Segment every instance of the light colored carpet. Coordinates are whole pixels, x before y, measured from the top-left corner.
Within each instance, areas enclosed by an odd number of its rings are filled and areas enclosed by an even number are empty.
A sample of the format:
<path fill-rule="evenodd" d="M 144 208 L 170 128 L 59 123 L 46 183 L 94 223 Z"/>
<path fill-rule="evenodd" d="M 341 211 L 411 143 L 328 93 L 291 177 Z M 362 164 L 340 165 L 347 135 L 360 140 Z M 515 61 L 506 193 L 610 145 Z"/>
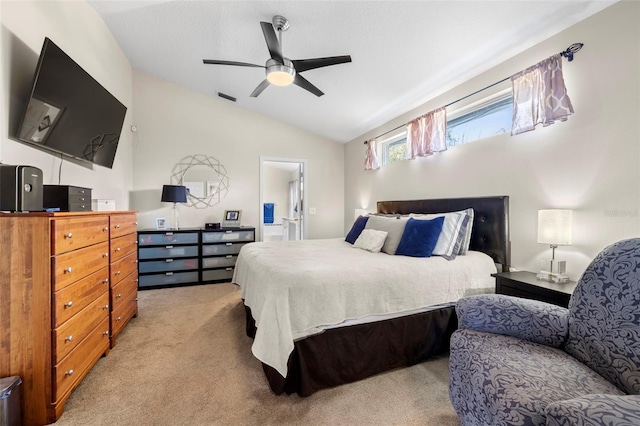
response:
<path fill-rule="evenodd" d="M 320 391 L 307 398 L 272 394 L 259 362 L 251 353 L 251 339 L 245 335 L 244 312 L 237 287 L 229 283 L 144 291 L 139 292 L 139 317 L 132 320 L 120 336 L 114 349 L 98 362 L 69 399 L 57 426 L 116 425 L 261 425 L 279 424 L 337 425 L 460 425 L 448 399 L 448 357 L 441 357 L 418 365 L 381 374 L 358 382 Z"/>

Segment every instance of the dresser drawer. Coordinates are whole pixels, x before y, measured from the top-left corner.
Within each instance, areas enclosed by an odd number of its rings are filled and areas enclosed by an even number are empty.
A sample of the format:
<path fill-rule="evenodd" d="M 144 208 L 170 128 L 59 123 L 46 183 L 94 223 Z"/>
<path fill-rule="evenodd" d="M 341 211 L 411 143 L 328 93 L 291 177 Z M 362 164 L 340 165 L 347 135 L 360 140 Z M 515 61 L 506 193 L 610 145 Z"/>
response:
<path fill-rule="evenodd" d="M 86 216 L 88 217 L 60 218 L 52 220 L 52 254 L 56 255 L 62 253 L 102 242 L 107 241 L 109 237 L 109 220 L 107 216 Z"/>
<path fill-rule="evenodd" d="M 139 287 L 141 288 L 155 286 L 170 285 L 177 284 L 194 283 L 198 282 L 198 273 L 196 270 L 191 272 L 168 272 L 164 274 L 140 275 L 139 278 Z"/>
<path fill-rule="evenodd" d="M 212 270 L 203 271 L 202 276 L 203 274 L 203 281 L 210 281 L 227 280 L 229 281 L 233 278 L 234 268 L 230 267 L 229 268 Z"/>
<path fill-rule="evenodd" d="M 162 259 L 182 257 L 198 257 L 198 246 L 177 246 L 169 245 L 164 247 L 144 247 L 139 249 L 139 259 Z"/>
<path fill-rule="evenodd" d="M 161 245 L 184 244 L 198 244 L 198 232 L 190 232 L 180 233 L 166 232 L 164 233 L 160 233 L 138 234 L 139 246 L 152 245 Z"/>
<path fill-rule="evenodd" d="M 108 280 L 109 274 L 108 268 L 104 268 L 54 293 L 53 301 L 54 305 L 54 327 L 58 327 L 104 293 L 108 292 L 109 288 Z"/>
<path fill-rule="evenodd" d="M 122 281 L 112 288 L 111 295 L 111 307 L 112 311 L 116 310 L 125 302 L 129 300 L 137 297 L 137 289 L 138 285 L 137 274 L 133 273 L 124 279 Z"/>
<path fill-rule="evenodd" d="M 181 271 L 182 270 L 197 269 L 199 263 L 197 258 L 179 259 L 167 259 L 159 261 L 150 261 L 140 262 L 138 271 L 141 273 L 156 272 Z"/>
<path fill-rule="evenodd" d="M 137 254 L 138 253 L 134 252 L 111 264 L 111 274 L 110 279 L 112 287 L 129 275 L 133 272 L 137 270 L 138 266 Z"/>
<path fill-rule="evenodd" d="M 135 295 L 131 295 L 128 299 L 124 300 L 118 307 L 118 308 L 113 311 L 111 315 L 111 330 L 113 337 L 117 336 L 124 327 L 131 319 L 137 312 L 137 301 Z"/>
<path fill-rule="evenodd" d="M 85 202 L 71 202 L 71 200 L 68 204 L 68 210 L 71 212 L 76 212 L 91 211 L 91 201 Z"/>
<path fill-rule="evenodd" d="M 226 243 L 222 244 L 202 245 L 202 256 L 216 255 L 239 254 L 240 250 L 246 243 Z"/>
<path fill-rule="evenodd" d="M 136 251 L 137 247 L 137 237 L 136 233 L 132 233 L 111 240 L 110 245 L 111 263 L 131 253 Z"/>
<path fill-rule="evenodd" d="M 212 232 L 202 232 L 202 243 L 228 242 L 239 241 L 237 242 L 245 241 L 245 242 L 254 240 L 254 230 L 242 230 L 244 231 L 226 230 L 228 231 Z"/>
<path fill-rule="evenodd" d="M 238 256 L 228 255 L 227 256 L 203 258 L 202 263 L 202 268 L 218 268 L 233 267 L 235 264 Z"/>
<path fill-rule="evenodd" d="M 86 193 L 80 193 L 80 191 L 77 191 L 69 190 L 68 199 L 69 203 L 73 203 L 87 205 L 91 206 L 91 193 L 87 194 L 85 190 L 84 192 Z"/>
<path fill-rule="evenodd" d="M 106 316 L 105 319 L 94 329 L 89 334 L 72 352 L 53 368 L 54 386 L 53 397 L 54 401 L 57 401 L 71 391 L 76 384 L 81 380 L 100 357 L 104 353 L 109 349 L 109 320 Z"/>
<path fill-rule="evenodd" d="M 89 333 L 97 327 L 104 319 L 109 317 L 109 296 L 108 291 L 101 296 L 53 331 L 53 339 L 54 345 L 53 349 L 54 359 L 54 363 L 58 363 L 87 337 Z"/>
<path fill-rule="evenodd" d="M 109 253 L 108 242 L 104 242 L 77 250 L 59 255 L 52 258 L 53 266 L 53 277 L 54 289 L 58 290 L 98 270 L 108 266 L 109 262 Z"/>
<path fill-rule="evenodd" d="M 137 215 L 134 213 L 129 213 L 127 214 L 114 214 L 110 216 L 110 224 L 111 238 L 116 238 L 128 234 L 137 232 Z"/>

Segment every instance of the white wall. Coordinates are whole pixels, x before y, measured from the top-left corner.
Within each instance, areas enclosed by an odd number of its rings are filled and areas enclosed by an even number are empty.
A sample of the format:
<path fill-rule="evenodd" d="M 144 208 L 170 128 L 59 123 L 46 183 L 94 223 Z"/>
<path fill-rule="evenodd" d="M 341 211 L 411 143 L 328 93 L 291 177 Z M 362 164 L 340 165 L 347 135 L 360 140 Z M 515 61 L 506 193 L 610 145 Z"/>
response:
<path fill-rule="evenodd" d="M 550 248 L 536 242 L 537 210 L 545 208 L 568 208 L 574 210 L 573 245 L 556 249 L 556 256 L 568 260 L 569 275 L 576 280 L 593 257 L 605 246 L 618 240 L 640 235 L 640 66 L 640 2 L 620 2 L 408 113 L 349 143 L 345 152 L 345 231 L 350 227 L 356 207 L 375 209 L 376 200 L 384 200 L 499 195 L 510 195 L 512 258 L 512 266 L 537 272 L 541 258 L 550 255 Z M 431 157 L 396 163 L 368 172 L 363 171 L 365 148 L 363 142 L 414 118 L 495 82 L 563 50 L 575 41 L 586 44 L 571 63 L 563 60 L 564 78 L 576 113 L 568 121 L 513 137 L 505 134 L 454 148 Z"/>
<path fill-rule="evenodd" d="M 196 209 L 180 205 L 180 227 L 201 227 L 207 222 L 221 222 L 224 210 L 242 210 L 242 224 L 259 227 L 260 206 L 260 156 L 283 158 L 306 159 L 308 163 L 308 183 L 306 194 L 310 207 L 315 207 L 318 213 L 308 217 L 308 238 L 326 238 L 344 236 L 344 145 L 240 108 L 228 101 L 192 91 L 146 73 L 135 70 L 133 79 L 134 99 L 136 107 L 135 124 L 139 130 L 134 135 L 134 189 L 131 200 L 132 206 L 140 211 L 139 222 L 141 227 L 155 227 L 155 217 L 171 218 L 171 205 L 160 202 L 162 184 L 169 184 L 174 165 L 186 156 L 200 154 L 214 157 L 224 165 L 228 173 L 230 185 L 228 194 L 219 204 L 207 209 Z"/>
<path fill-rule="evenodd" d="M 132 68 L 100 16 L 85 1 L 0 1 L 0 89 L 0 162 L 7 164 L 35 166 L 43 170 L 44 183 L 81 186 L 93 189 L 93 198 L 115 199 L 117 210 L 129 209 L 129 193 L 132 183 L 132 138 L 129 130 L 132 120 Z M 12 138 L 18 126 L 30 93 L 35 68 L 45 36 L 50 38 L 63 50 L 128 108 L 114 164 L 113 169 L 89 165 L 65 158 L 60 171 L 60 155 L 48 153 L 16 141 Z"/>

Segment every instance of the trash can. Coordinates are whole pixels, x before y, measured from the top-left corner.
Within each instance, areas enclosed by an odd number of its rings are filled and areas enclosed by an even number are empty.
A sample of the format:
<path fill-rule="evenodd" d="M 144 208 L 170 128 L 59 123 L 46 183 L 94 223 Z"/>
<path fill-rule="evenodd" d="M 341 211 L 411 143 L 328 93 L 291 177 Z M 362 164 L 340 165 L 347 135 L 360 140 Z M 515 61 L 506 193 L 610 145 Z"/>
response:
<path fill-rule="evenodd" d="M 20 389 L 22 381 L 20 377 L 16 376 L 4 378 L 0 378 L 0 426 L 19 426 L 21 423 L 20 400 Z"/>

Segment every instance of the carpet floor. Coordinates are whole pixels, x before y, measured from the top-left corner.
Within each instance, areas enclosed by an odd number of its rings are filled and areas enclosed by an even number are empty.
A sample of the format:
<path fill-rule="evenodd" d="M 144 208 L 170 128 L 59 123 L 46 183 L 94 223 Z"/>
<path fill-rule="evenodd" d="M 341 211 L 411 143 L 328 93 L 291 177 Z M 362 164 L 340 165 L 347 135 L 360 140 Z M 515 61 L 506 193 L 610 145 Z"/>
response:
<path fill-rule="evenodd" d="M 245 335 L 244 312 L 237 287 L 230 284 L 217 284 L 144 291 L 139 292 L 139 317 L 133 319 L 121 334 L 109 355 L 100 359 L 66 403 L 65 411 L 55 426 L 120 425 L 295 425 L 460 425 L 448 398 L 448 357 L 440 357 L 414 366 L 385 373 L 354 383 L 320 391 L 307 398 L 273 394 L 263 374 L 261 364 L 251 353 L 252 340 Z"/>

